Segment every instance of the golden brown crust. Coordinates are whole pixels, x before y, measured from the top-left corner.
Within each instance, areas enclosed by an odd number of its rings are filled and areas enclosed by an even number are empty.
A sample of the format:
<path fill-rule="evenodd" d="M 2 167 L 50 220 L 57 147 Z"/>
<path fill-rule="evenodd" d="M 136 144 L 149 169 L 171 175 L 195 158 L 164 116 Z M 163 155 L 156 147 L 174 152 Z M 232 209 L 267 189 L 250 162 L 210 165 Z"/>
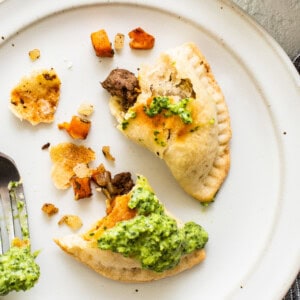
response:
<path fill-rule="evenodd" d="M 26 120 L 33 125 L 36 125 L 40 123 L 49 123 L 53 122 L 60 95 L 60 89 L 61 81 L 53 68 L 49 70 L 44 70 L 33 73 L 31 76 L 23 78 L 20 82 L 11 92 L 11 104 L 10 106 L 11 110 L 18 118 Z"/>
<path fill-rule="evenodd" d="M 87 164 L 95 159 L 95 154 L 93 150 L 84 146 L 79 146 L 75 144 L 71 143 L 61 143 L 57 145 L 50 148 L 50 157 L 53 164 L 51 172 L 51 176 L 54 183 L 57 188 L 61 189 L 65 189 L 71 186 L 71 179 L 75 174 L 74 168 L 80 164 Z"/>
<path fill-rule="evenodd" d="M 167 277 L 173 276 L 190 268 L 202 262 L 205 258 L 205 250 L 198 250 L 188 255 L 183 256 L 179 264 L 172 269 L 159 273 L 149 270 L 141 269 L 140 264 L 134 259 L 124 257 L 120 254 L 105 250 L 102 250 L 94 246 L 92 242 L 88 242 L 78 235 L 70 235 L 65 237 L 56 239 L 54 240 L 61 249 L 81 262 L 87 265 L 99 274 L 111 279 L 126 282 L 146 282 L 161 279 Z"/>
<path fill-rule="evenodd" d="M 162 53 L 157 62 L 150 66 L 146 65 L 141 67 L 139 74 L 139 81 L 141 92 L 130 111 L 135 113 L 135 117 L 128 120 L 126 127 L 119 126 L 119 128 L 126 136 L 150 150 L 165 161 L 172 173 L 184 190 L 198 200 L 203 202 L 212 200 L 228 174 L 230 163 L 230 153 L 229 149 L 231 136 L 230 119 L 224 96 L 213 75 L 209 65 L 200 50 L 192 43 L 188 43 L 181 46 Z M 184 98 L 194 98 L 187 106 L 191 112 L 193 120 L 192 124 L 184 124 L 178 116 L 165 117 L 161 114 L 154 117 L 149 117 L 144 110 L 150 99 L 157 96 L 166 96 L 178 100 Z M 112 97 L 110 101 L 110 109 L 121 125 L 127 115 L 122 112 L 118 98 Z"/>

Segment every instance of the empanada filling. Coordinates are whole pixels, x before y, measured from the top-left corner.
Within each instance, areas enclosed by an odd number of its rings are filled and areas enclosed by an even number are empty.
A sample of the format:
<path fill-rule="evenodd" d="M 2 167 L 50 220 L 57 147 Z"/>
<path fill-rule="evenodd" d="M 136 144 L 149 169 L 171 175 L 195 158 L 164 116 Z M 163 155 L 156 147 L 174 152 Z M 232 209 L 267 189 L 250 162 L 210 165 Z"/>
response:
<path fill-rule="evenodd" d="M 153 84 L 151 84 L 150 89 L 152 96 L 166 96 L 173 97 L 177 99 L 190 98 L 195 98 L 196 95 L 191 82 L 190 79 L 177 78 L 175 73 L 171 73 L 170 77 L 166 80 L 158 80 Z"/>
<path fill-rule="evenodd" d="M 112 96 L 118 96 L 120 106 L 122 111 L 126 113 L 130 107 L 134 105 L 140 93 L 140 89 L 138 79 L 133 73 L 125 69 L 113 69 L 110 73 L 106 79 L 101 83 L 102 87 L 108 91 Z M 155 81 L 149 88 L 153 97 L 158 97 L 162 96 L 171 97 L 176 101 L 187 98 L 195 98 L 196 96 L 191 80 L 187 78 L 178 78 L 175 69 L 168 77 L 160 80 Z M 159 73 L 155 75 L 159 77 Z"/>

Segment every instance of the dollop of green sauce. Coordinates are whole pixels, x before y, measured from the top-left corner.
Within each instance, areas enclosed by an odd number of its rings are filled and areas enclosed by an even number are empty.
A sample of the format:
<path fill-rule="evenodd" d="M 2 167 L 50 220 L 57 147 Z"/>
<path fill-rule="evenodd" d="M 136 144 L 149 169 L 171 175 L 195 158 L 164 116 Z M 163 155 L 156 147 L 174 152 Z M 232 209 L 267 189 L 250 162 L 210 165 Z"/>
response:
<path fill-rule="evenodd" d="M 12 291 L 24 291 L 32 288 L 39 278 L 40 274 L 40 268 L 35 261 L 35 259 L 38 253 L 31 253 L 29 246 L 23 247 L 19 247 L 13 246 L 4 254 L 0 256 L 0 295 L 5 295 Z"/>
<path fill-rule="evenodd" d="M 187 109 L 187 104 L 193 99 L 191 98 L 185 98 L 175 103 L 171 103 L 170 99 L 169 97 L 161 96 L 157 96 L 152 99 L 152 101 L 149 106 L 144 108 L 145 112 L 148 116 L 152 117 L 163 112 L 165 117 L 169 117 L 172 115 L 178 115 L 185 124 L 190 124 L 194 121 L 193 120 L 191 116 L 191 112 Z"/>
<path fill-rule="evenodd" d="M 179 228 L 175 219 L 166 214 L 164 208 L 159 201 L 149 184 L 146 178 L 142 176 L 138 176 L 136 185 L 131 192 L 131 197 L 128 206 L 133 209 L 137 209 L 137 216 L 132 219 L 120 222 L 114 227 L 108 230 L 102 235 L 98 241 L 98 247 L 103 250 L 110 250 L 121 254 L 126 257 L 130 257 L 135 258 L 140 261 L 142 268 L 160 272 L 173 268 L 180 262 L 181 256 L 203 248 L 208 240 L 208 234 L 201 226 L 193 222 L 186 222 L 183 227 Z"/>

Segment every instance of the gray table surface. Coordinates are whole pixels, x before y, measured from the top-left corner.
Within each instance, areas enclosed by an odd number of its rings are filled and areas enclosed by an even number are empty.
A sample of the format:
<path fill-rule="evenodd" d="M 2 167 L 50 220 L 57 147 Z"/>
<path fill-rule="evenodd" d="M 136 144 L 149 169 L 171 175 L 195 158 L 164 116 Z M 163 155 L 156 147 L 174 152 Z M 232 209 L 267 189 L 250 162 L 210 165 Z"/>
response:
<path fill-rule="evenodd" d="M 259 23 L 281 46 L 292 60 L 300 53 L 300 0 L 231 0 L 243 9 Z"/>
<path fill-rule="evenodd" d="M 285 51 L 294 63 L 300 75 L 300 0 L 231 0 L 243 9 L 263 27 L 279 44 Z M 292 286 L 283 300 L 300 300 L 300 272 Z"/>

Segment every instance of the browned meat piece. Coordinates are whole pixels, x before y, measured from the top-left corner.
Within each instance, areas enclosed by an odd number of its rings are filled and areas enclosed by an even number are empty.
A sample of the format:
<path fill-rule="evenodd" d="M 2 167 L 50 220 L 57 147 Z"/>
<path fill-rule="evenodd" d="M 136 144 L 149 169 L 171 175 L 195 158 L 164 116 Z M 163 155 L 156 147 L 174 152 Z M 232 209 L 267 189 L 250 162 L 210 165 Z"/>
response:
<path fill-rule="evenodd" d="M 92 192 L 90 183 L 91 179 L 88 177 L 80 178 L 76 176 L 71 177 L 71 181 L 73 188 L 75 200 L 79 200 L 85 198 L 91 197 L 92 196 Z"/>
<path fill-rule="evenodd" d="M 127 194 L 132 188 L 134 185 L 134 183 L 131 177 L 131 173 L 127 172 L 121 172 L 123 173 L 116 174 L 112 180 L 112 184 L 115 189 L 115 193 L 116 193 L 119 195 Z"/>
<path fill-rule="evenodd" d="M 112 96 L 119 96 L 122 100 L 121 104 L 124 111 L 127 111 L 129 107 L 134 104 L 139 93 L 139 87 L 138 80 L 135 75 L 131 72 L 127 70 L 123 69 L 113 69 L 110 73 L 106 79 L 101 83 L 102 87 L 108 91 Z"/>
<path fill-rule="evenodd" d="M 101 188 L 106 187 L 111 183 L 111 173 L 105 169 L 104 165 L 102 164 L 100 164 L 97 169 L 94 170 L 92 174 L 92 178 L 95 183 L 101 187 Z"/>

